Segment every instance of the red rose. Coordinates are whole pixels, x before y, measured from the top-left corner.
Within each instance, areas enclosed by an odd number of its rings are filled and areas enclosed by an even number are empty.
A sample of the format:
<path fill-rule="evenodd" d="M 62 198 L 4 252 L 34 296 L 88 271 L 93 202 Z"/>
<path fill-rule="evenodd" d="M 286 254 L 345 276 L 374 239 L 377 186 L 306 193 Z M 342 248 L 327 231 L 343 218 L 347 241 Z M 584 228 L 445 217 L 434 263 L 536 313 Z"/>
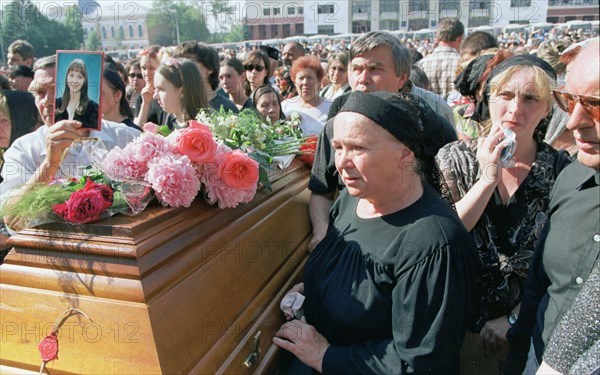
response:
<path fill-rule="evenodd" d="M 209 129 L 204 125 L 198 123 L 198 125 L 180 130 L 180 134 L 177 140 L 177 147 L 182 154 L 187 156 L 192 161 L 199 164 L 209 163 L 214 162 L 217 146 Z"/>
<path fill-rule="evenodd" d="M 68 214 L 68 209 L 66 203 L 59 203 L 61 204 L 57 204 L 53 205 L 52 210 L 53 212 L 62 218 L 66 218 Z"/>
<path fill-rule="evenodd" d="M 71 194 L 70 198 L 65 202 L 68 209 L 66 220 L 75 224 L 82 224 L 100 220 L 102 214 L 111 204 L 110 202 L 106 202 L 102 194 L 96 190 L 91 190 L 87 191 L 83 190 L 79 190 Z"/>
<path fill-rule="evenodd" d="M 100 183 L 96 183 L 92 181 L 88 178 L 87 182 L 83 189 L 85 191 L 98 191 L 103 197 L 106 202 L 112 204 L 113 198 L 113 193 L 112 189 L 108 186 L 104 184 Z"/>
<path fill-rule="evenodd" d="M 230 188 L 242 190 L 247 189 L 258 182 L 259 176 L 258 163 L 243 152 L 235 150 L 226 154 L 222 163 L 219 167 L 220 176 L 223 182 Z"/>

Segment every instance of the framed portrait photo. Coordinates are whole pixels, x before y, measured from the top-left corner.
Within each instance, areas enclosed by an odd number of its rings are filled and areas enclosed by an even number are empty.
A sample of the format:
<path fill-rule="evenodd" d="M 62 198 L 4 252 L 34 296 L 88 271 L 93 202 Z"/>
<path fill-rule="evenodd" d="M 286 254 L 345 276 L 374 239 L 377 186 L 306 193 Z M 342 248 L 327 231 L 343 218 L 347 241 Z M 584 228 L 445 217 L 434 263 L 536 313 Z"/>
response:
<path fill-rule="evenodd" d="M 79 51 L 57 51 L 56 66 L 56 103 L 54 113 L 54 123 L 63 120 L 74 120 L 82 122 L 82 128 L 90 129 L 99 131 L 101 127 L 101 90 L 104 56 L 103 52 Z"/>

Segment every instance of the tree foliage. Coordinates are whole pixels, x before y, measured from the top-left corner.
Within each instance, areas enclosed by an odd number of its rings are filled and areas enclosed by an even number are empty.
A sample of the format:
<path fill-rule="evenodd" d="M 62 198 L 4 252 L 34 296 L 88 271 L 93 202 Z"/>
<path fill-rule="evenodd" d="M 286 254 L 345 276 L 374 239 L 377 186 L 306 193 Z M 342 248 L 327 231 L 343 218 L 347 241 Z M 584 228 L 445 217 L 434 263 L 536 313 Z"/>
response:
<path fill-rule="evenodd" d="M 101 50 L 102 45 L 100 36 L 98 34 L 95 30 L 89 33 L 86 42 L 86 49 L 92 51 L 96 51 Z"/>
<path fill-rule="evenodd" d="M 155 0 L 153 6 L 148 15 L 148 29 L 152 31 L 149 35 L 150 44 L 173 45 L 177 44 L 178 38 L 180 42 L 188 40 L 209 41 L 210 34 L 203 14 L 201 5 L 196 1 L 181 1 Z"/>
<path fill-rule="evenodd" d="M 45 56 L 55 54 L 56 50 L 63 49 L 79 49 L 83 41 L 83 29 L 81 25 L 80 17 L 75 17 L 70 22 L 68 16 L 64 24 L 50 19 L 45 15 L 41 13 L 31 0 L 13 0 L 8 4 L 3 6 L 2 21 L 0 28 L 0 36 L 2 39 L 2 44 L 6 49 L 14 40 L 23 39 L 28 41 L 33 45 L 36 57 Z M 74 6 L 76 9 L 71 8 L 70 12 L 79 12 L 78 7 Z"/>

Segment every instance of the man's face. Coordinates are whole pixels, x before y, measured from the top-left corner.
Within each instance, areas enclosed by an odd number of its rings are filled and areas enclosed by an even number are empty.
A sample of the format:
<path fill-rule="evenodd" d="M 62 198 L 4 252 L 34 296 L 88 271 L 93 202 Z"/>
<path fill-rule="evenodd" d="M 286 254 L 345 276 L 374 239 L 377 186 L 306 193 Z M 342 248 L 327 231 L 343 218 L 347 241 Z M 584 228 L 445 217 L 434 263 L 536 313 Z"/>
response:
<path fill-rule="evenodd" d="M 600 116 L 594 116 L 593 111 L 598 112 L 598 106 L 600 106 L 600 70 L 599 43 L 596 42 L 583 50 L 580 53 L 569 67 L 569 72 L 564 90 L 572 95 L 589 96 L 596 98 L 586 99 L 590 108 L 585 108 L 579 100 L 575 100 L 569 120 L 567 123 L 567 129 L 572 130 L 578 148 L 578 152 L 577 156 L 580 163 L 596 170 L 600 170 Z"/>
<path fill-rule="evenodd" d="M 399 91 L 404 85 L 407 79 L 406 75 L 397 76 L 391 49 L 386 46 L 381 46 L 375 48 L 356 57 L 350 62 L 349 77 L 349 83 L 353 90 L 366 92 L 385 91 L 395 93 Z"/>
<path fill-rule="evenodd" d="M 53 115 L 55 103 L 55 86 L 54 67 L 50 68 L 39 69 L 35 71 L 34 78 L 29 87 L 29 91 L 33 94 L 36 106 L 45 124 L 49 126 L 53 124 Z"/>
<path fill-rule="evenodd" d="M 11 84 L 14 90 L 23 91 L 27 91 L 32 81 L 32 78 L 23 76 L 18 76 L 16 77 L 11 79 Z"/>
<path fill-rule="evenodd" d="M 296 46 L 295 44 L 286 44 L 284 48 L 282 53 L 284 65 L 288 66 L 292 65 L 294 61 L 301 57 L 300 52 Z"/>
<path fill-rule="evenodd" d="M 30 60 L 25 61 L 22 56 L 18 53 L 14 53 L 9 51 L 7 55 L 8 63 L 9 66 L 30 65 Z"/>

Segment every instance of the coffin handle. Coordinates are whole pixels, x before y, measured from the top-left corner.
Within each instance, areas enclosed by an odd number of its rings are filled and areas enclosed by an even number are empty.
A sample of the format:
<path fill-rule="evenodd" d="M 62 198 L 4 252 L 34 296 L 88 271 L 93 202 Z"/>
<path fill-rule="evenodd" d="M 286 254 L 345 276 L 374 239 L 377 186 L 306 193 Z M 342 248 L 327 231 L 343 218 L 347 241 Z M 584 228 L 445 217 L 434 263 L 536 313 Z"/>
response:
<path fill-rule="evenodd" d="M 248 368 L 252 367 L 256 362 L 261 352 L 260 349 L 260 340 L 262 332 L 263 331 L 258 331 L 253 340 L 252 348 L 250 353 L 244 362 L 244 366 Z"/>

